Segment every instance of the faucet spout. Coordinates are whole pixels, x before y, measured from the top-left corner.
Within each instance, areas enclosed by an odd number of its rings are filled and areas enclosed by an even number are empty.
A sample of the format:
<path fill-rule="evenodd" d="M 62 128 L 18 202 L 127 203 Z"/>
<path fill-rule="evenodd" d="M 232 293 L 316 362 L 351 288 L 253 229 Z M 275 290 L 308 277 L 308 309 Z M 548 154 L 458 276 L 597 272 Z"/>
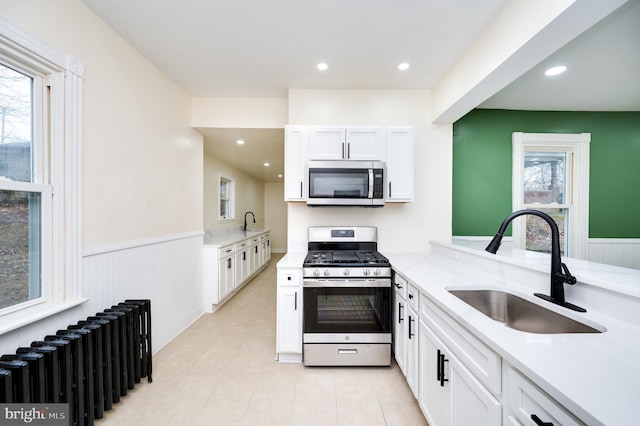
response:
<path fill-rule="evenodd" d="M 250 214 L 251 214 L 253 218 L 253 222 L 255 225 L 256 221 L 255 216 L 253 212 L 249 211 L 246 211 L 244 215 L 244 220 L 243 231 L 246 231 L 247 229 L 247 215 Z"/>
<path fill-rule="evenodd" d="M 534 295 L 561 306 L 580 312 L 586 312 L 586 310 L 570 303 L 565 301 L 564 286 L 565 283 L 573 285 L 577 282 L 576 278 L 570 274 L 567 266 L 561 261 L 559 231 L 556 223 L 550 216 L 540 211 L 528 209 L 524 209 L 512 213 L 504 219 L 497 233 L 489 244 L 485 250 L 495 255 L 500 245 L 504 234 L 511 221 L 517 217 L 525 215 L 533 215 L 541 218 L 549 225 L 552 234 L 551 249 L 550 293 L 550 295 L 546 295 L 538 293 L 534 293 Z"/>

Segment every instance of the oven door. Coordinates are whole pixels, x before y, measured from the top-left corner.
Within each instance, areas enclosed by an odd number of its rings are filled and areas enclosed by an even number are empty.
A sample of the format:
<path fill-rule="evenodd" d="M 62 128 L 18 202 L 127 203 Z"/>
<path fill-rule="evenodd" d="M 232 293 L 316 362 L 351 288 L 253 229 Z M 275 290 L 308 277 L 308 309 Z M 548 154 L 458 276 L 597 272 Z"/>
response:
<path fill-rule="evenodd" d="M 385 343 L 390 342 L 391 312 L 391 281 L 387 279 L 372 279 L 326 280 L 304 279 L 303 284 L 303 326 L 305 343 L 322 343 L 350 341 L 354 343 Z"/>

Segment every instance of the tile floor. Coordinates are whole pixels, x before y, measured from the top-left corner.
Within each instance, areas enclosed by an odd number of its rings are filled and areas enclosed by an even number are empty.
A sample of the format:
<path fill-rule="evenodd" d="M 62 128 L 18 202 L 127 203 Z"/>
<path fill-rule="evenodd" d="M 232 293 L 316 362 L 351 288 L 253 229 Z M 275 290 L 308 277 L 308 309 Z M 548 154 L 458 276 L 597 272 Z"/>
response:
<path fill-rule="evenodd" d="M 268 266 L 263 271 L 213 314 L 206 314 L 156 354 L 153 360 L 153 383 L 149 384 L 144 379 L 95 424 L 99 426 L 154 425 L 348 425 L 397 425 L 406 426 L 427 424 L 396 363 L 389 367 L 305 367 L 301 364 L 282 364 L 275 361 L 276 289 L 276 264 L 283 254 L 274 254 Z"/>

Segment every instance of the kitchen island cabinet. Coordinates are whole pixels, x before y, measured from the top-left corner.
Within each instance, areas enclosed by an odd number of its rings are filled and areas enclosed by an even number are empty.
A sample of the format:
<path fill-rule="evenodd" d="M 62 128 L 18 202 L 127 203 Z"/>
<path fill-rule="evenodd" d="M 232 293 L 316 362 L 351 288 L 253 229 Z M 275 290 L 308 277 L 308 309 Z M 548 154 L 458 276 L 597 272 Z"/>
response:
<path fill-rule="evenodd" d="M 203 252 L 203 273 L 205 308 L 205 312 L 213 312 L 234 294 L 267 265 L 270 259 L 270 230 L 231 230 L 227 232 L 217 234 L 205 233 Z"/>
<path fill-rule="evenodd" d="M 420 294 L 418 313 L 420 323 L 418 330 L 419 355 L 418 402 L 431 426 L 477 424 L 504 425 L 538 424 L 571 425 L 636 425 L 638 420 L 634 408 L 640 395 L 640 321 L 640 271 L 597 264 L 569 258 L 563 259 L 578 280 L 576 286 L 566 286 L 567 300 L 586 307 L 587 313 L 579 313 L 548 303 L 533 296 L 534 292 L 549 293 L 549 256 L 505 247 L 495 256 L 482 251 L 486 243 L 453 241 L 435 242 L 431 244 L 431 253 L 425 256 L 384 253 L 390 260 L 395 274 L 401 274 Z M 600 333 L 535 334 L 512 329 L 471 307 L 447 290 L 491 289 L 509 292 L 558 313 L 596 328 Z"/>

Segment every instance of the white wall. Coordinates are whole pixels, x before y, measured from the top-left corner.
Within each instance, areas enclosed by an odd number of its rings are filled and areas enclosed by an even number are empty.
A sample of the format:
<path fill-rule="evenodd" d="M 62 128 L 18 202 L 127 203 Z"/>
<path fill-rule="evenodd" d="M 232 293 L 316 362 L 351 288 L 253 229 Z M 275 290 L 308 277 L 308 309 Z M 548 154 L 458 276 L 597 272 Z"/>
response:
<path fill-rule="evenodd" d="M 415 130 L 415 202 L 404 204 L 387 204 L 382 208 L 311 208 L 302 203 L 288 203 L 288 251 L 306 250 L 307 230 L 308 226 L 355 225 L 372 225 L 378 227 L 379 239 L 379 251 L 384 252 L 429 252 L 428 239 L 451 237 L 452 125 L 435 125 L 430 122 L 431 93 L 425 90 L 313 90 L 291 89 L 289 93 L 289 125 L 413 126 Z"/>
<path fill-rule="evenodd" d="M 78 0 L 53 1 L 43 0 L 2 0 L 2 13 L 5 18 L 59 51 L 72 55 L 84 64 L 85 74 L 83 89 L 83 224 L 84 273 L 83 294 L 91 299 L 79 307 L 7 334 L 0 337 L 0 353 L 14 352 L 16 345 L 23 345 L 127 298 L 151 298 L 155 318 L 170 315 L 171 323 L 154 320 L 154 343 L 156 350 L 203 312 L 201 272 L 198 266 L 201 257 L 203 157 L 202 136 L 191 128 L 191 98 L 158 70 Z M 165 274 L 161 286 L 154 280 L 160 270 L 158 264 L 179 272 Z M 176 301 L 174 295 L 179 289 L 184 298 Z M 130 260 L 142 256 L 146 261 L 137 263 Z M 129 265 L 114 275 L 121 264 Z M 174 255 L 176 245 L 180 247 L 179 256 Z"/>
<path fill-rule="evenodd" d="M 283 253 L 287 251 L 287 204 L 284 200 L 284 183 L 265 183 L 265 227 L 271 229 L 271 248 L 273 252 L 281 252 Z"/>
<path fill-rule="evenodd" d="M 253 224 L 251 215 L 247 215 L 248 228 L 265 229 L 265 204 L 264 183 L 254 178 L 213 156 L 205 153 L 204 158 L 204 223 L 205 231 L 217 231 L 229 228 L 234 228 L 243 225 L 245 212 L 252 211 L 257 219 Z M 220 175 L 234 179 L 235 185 L 235 218 L 231 220 L 219 221 L 219 181 Z"/>

